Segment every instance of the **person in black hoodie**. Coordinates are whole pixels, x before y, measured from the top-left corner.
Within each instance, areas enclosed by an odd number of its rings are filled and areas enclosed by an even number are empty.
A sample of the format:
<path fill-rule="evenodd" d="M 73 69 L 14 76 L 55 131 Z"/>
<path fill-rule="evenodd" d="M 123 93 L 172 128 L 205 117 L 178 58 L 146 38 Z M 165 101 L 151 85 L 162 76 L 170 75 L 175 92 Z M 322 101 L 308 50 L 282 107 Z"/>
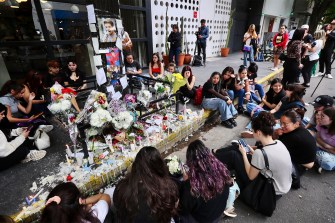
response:
<path fill-rule="evenodd" d="M 175 57 L 175 63 L 178 68 L 178 56 L 180 52 L 181 42 L 181 35 L 179 31 L 178 32 L 178 27 L 175 23 L 173 26 L 172 24 L 172 31 L 169 36 L 168 38 L 168 42 L 170 42 L 169 59 L 170 64 L 172 61 L 173 63 L 173 57 Z"/>

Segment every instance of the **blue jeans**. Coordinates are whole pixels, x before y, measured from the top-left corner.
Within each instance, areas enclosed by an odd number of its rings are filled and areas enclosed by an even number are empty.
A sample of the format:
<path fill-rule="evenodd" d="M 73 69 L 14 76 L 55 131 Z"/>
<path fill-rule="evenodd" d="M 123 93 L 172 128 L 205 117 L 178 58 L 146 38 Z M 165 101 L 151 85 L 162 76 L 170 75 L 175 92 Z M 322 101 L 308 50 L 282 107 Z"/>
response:
<path fill-rule="evenodd" d="M 254 62 L 254 51 L 252 46 L 249 52 L 248 51 L 244 51 L 244 56 L 243 65 L 246 66 L 247 66 L 247 55 L 249 55 L 250 61 L 250 63 Z"/>
<path fill-rule="evenodd" d="M 203 102 L 202 103 L 202 107 L 206 109 L 213 110 L 219 110 L 221 117 L 221 121 L 225 121 L 232 118 L 233 116 L 237 114 L 237 112 L 232 102 L 229 106 L 224 100 L 223 100 L 219 98 L 204 98 Z"/>
<path fill-rule="evenodd" d="M 236 194 L 240 195 L 240 189 L 237 183 L 236 182 L 235 180 L 234 183 L 229 189 L 229 194 L 226 205 L 226 209 L 234 206 L 234 202 L 236 198 Z"/>
<path fill-rule="evenodd" d="M 245 94 L 245 90 L 243 89 L 239 89 L 241 90 L 228 90 L 228 92 L 227 92 L 229 96 L 233 101 L 236 95 L 237 98 L 238 96 L 238 107 L 242 107 L 243 105 L 244 98 Z"/>
<path fill-rule="evenodd" d="M 330 171 L 335 170 L 335 155 L 327 152 L 319 148 L 318 147 L 316 154 L 316 160 L 322 169 Z"/>
<path fill-rule="evenodd" d="M 180 52 L 180 47 L 176 48 L 177 49 L 170 48 L 169 55 L 169 62 L 173 62 L 173 56 L 175 59 L 175 63 L 177 68 L 178 66 L 178 56 Z"/>
<path fill-rule="evenodd" d="M 264 92 L 263 86 L 259 84 L 253 84 L 255 85 L 250 85 L 250 89 L 251 88 L 253 89 L 251 90 L 258 91 L 258 93 L 260 97 L 260 98 L 253 92 L 251 92 L 251 100 L 253 100 L 257 102 L 257 103 L 261 103 L 261 100 L 264 96 L 265 95 Z"/>

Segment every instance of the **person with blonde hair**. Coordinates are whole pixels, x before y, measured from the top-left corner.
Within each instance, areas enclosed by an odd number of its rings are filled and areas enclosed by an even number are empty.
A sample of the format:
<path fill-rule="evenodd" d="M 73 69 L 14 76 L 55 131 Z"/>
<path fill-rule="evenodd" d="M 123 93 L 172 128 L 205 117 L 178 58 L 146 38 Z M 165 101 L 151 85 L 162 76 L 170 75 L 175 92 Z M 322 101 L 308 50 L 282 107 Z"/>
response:
<path fill-rule="evenodd" d="M 302 75 L 304 80 L 303 86 L 308 87 L 310 87 L 310 82 L 312 70 L 313 66 L 318 62 L 319 58 L 319 54 L 321 50 L 324 47 L 325 43 L 325 38 L 326 36 L 324 31 L 323 30 L 319 30 L 314 33 L 314 35 L 315 41 L 311 43 L 305 43 L 306 49 L 305 59 L 303 61 Z"/>
<path fill-rule="evenodd" d="M 254 62 L 254 54 L 253 43 L 256 43 L 258 38 L 254 24 L 251 24 L 248 29 L 248 30 L 244 35 L 243 41 L 244 45 L 243 49 L 244 55 L 244 60 L 243 65 L 246 66 L 247 66 L 247 57 L 249 54 L 250 63 Z"/>

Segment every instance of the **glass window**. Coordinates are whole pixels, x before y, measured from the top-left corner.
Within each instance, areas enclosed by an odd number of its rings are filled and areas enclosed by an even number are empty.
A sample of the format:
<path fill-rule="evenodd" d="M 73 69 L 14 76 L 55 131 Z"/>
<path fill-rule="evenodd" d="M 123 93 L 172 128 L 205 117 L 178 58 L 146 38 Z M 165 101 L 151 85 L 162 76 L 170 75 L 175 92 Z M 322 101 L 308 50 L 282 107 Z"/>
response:
<path fill-rule="evenodd" d="M 141 11 L 122 9 L 121 11 L 121 15 L 125 31 L 127 31 L 130 36 L 130 38 L 145 38 L 147 37 L 146 32 L 146 13 L 142 11 Z"/>
<path fill-rule="evenodd" d="M 0 58 L 5 65 L 5 67 L 1 67 L 0 71 L 7 68 L 7 71 L 11 79 L 16 80 L 23 80 L 25 76 L 29 71 L 33 69 L 41 72 L 42 74 L 47 72 L 46 62 L 48 61 L 46 47 L 36 46 L 19 46 L 17 47 L 0 47 L 0 51 L 2 55 Z M 75 57 L 79 69 L 84 72 L 88 76 L 92 76 L 92 71 L 90 62 L 89 58 L 93 57 L 89 55 L 88 46 L 83 44 L 78 44 L 74 45 L 70 45 L 52 46 L 52 50 L 55 57 L 61 64 L 64 68 L 69 57 Z"/>
<path fill-rule="evenodd" d="M 134 59 L 138 61 L 142 67 L 148 67 L 148 63 L 147 46 L 147 42 L 133 42 L 133 47 L 132 52 L 134 56 Z"/>
<path fill-rule="evenodd" d="M 119 3 L 122 5 L 127 5 L 136 6 L 145 7 L 145 0 L 119 0 Z"/>
<path fill-rule="evenodd" d="M 0 6 L 0 42 L 17 41 L 39 41 L 44 40 L 43 36 L 37 16 L 36 10 L 34 5 L 32 1 L 28 0 L 27 2 L 23 2 L 19 3 L 16 1 L 1 1 Z"/>
<path fill-rule="evenodd" d="M 90 32 L 88 24 L 87 11 L 85 5 L 80 5 L 76 4 L 55 2 L 47 1 L 42 1 L 41 5 L 43 12 L 44 17 L 49 34 L 51 40 L 65 40 L 86 39 L 90 37 Z"/>

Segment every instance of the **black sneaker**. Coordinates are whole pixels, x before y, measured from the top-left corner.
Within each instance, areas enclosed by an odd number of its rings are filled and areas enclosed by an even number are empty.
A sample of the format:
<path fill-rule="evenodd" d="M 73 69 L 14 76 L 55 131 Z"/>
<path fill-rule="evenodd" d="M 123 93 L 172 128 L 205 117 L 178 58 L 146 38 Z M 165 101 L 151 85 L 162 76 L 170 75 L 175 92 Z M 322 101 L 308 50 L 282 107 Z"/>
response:
<path fill-rule="evenodd" d="M 222 125 L 227 128 L 231 129 L 235 127 L 234 126 L 229 120 L 224 120 L 226 121 L 222 121 L 221 124 Z"/>
<path fill-rule="evenodd" d="M 232 118 L 228 120 L 235 128 L 237 126 L 237 122 Z"/>
<path fill-rule="evenodd" d="M 238 106 L 237 110 L 239 114 L 243 114 L 246 110 L 243 106 L 239 107 Z"/>

